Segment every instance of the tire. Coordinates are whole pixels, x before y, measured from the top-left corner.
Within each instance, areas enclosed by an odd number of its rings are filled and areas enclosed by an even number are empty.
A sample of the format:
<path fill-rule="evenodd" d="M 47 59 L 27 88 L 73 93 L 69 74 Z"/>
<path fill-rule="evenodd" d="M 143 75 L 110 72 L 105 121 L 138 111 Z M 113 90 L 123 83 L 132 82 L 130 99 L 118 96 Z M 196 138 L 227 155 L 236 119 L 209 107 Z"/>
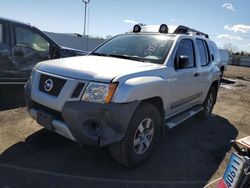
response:
<path fill-rule="evenodd" d="M 110 145 L 109 149 L 111 155 L 113 159 L 122 165 L 128 168 L 134 168 L 140 165 L 146 161 L 150 156 L 158 140 L 160 133 L 160 125 L 161 119 L 159 110 L 153 105 L 149 103 L 142 103 L 136 110 L 133 116 L 130 121 L 127 131 L 124 137 L 120 142 Z"/>
<path fill-rule="evenodd" d="M 217 91 L 215 87 L 213 86 L 212 86 L 209 91 L 203 104 L 203 109 L 200 113 L 199 115 L 201 119 L 207 119 L 211 117 L 211 115 L 216 99 L 217 95 Z"/>

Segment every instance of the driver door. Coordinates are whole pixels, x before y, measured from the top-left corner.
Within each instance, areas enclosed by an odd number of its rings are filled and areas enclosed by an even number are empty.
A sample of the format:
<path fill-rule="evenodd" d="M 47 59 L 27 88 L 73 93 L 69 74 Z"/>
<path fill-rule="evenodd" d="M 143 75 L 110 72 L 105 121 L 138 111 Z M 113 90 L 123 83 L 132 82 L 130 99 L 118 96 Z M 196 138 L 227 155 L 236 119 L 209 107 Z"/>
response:
<path fill-rule="evenodd" d="M 30 72 L 36 63 L 40 62 L 41 61 L 48 60 L 50 57 L 50 44 L 47 40 L 34 30 L 32 30 L 32 28 L 21 25 L 15 25 L 14 28 L 14 36 L 15 42 L 13 47 L 12 48 L 12 63 L 18 73 L 18 77 L 28 79 L 29 77 Z"/>
<path fill-rule="evenodd" d="M 177 47 L 173 60 L 173 73 L 170 79 L 169 86 L 169 91 L 170 95 L 168 103 L 168 107 L 167 118 L 185 110 L 199 103 L 202 94 L 200 90 L 200 87 L 197 70 L 197 64 L 195 56 L 195 48 L 193 39 L 189 39 L 183 38 L 185 39 L 181 39 Z M 176 66 L 178 59 L 182 56 L 188 57 L 189 61 L 188 64 L 181 68 Z"/>

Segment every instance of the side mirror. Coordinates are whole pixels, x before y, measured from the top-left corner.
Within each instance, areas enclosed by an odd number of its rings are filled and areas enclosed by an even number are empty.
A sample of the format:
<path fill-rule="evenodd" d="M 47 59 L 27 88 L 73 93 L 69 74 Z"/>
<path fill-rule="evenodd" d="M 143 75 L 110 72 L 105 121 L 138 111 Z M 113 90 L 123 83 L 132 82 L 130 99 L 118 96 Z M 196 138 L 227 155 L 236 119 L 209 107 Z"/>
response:
<path fill-rule="evenodd" d="M 184 55 L 180 55 L 176 60 L 175 64 L 175 68 L 177 69 L 181 69 L 188 65 L 189 65 L 190 59 L 188 56 Z"/>
<path fill-rule="evenodd" d="M 61 57 L 61 48 L 56 45 L 52 43 L 50 43 L 49 51 L 50 57 L 50 59 L 56 59 Z"/>

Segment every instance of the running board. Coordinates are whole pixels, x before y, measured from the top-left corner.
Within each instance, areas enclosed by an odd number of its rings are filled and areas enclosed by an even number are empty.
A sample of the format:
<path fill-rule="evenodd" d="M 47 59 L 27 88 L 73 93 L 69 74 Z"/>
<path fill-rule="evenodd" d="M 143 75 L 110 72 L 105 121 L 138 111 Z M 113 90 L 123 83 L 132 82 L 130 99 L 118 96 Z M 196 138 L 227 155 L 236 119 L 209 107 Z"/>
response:
<path fill-rule="evenodd" d="M 193 116 L 203 110 L 203 107 L 200 105 L 196 106 L 195 106 L 177 115 L 175 115 L 175 116 L 165 120 L 165 126 L 170 129 L 171 129 L 176 126 L 179 125 L 179 124 Z"/>

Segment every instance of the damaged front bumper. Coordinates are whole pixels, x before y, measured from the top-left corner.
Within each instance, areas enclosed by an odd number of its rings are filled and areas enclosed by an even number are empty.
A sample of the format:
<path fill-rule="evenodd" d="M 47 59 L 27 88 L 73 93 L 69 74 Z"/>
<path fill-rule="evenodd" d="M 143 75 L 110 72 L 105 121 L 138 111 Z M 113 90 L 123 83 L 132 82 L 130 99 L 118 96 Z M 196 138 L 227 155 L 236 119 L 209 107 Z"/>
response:
<path fill-rule="evenodd" d="M 32 118 L 36 120 L 39 124 L 48 129 L 56 132 L 70 139 L 82 144 L 86 144 L 98 146 L 103 146 L 118 142 L 122 140 L 125 135 L 131 118 L 134 112 L 139 105 L 139 101 L 129 103 L 117 104 L 119 103 L 103 104 L 80 101 L 69 101 L 65 103 L 61 112 L 56 111 L 48 108 L 39 103 L 32 100 L 31 95 L 30 83 L 28 82 L 25 86 L 25 97 L 29 113 Z"/>

